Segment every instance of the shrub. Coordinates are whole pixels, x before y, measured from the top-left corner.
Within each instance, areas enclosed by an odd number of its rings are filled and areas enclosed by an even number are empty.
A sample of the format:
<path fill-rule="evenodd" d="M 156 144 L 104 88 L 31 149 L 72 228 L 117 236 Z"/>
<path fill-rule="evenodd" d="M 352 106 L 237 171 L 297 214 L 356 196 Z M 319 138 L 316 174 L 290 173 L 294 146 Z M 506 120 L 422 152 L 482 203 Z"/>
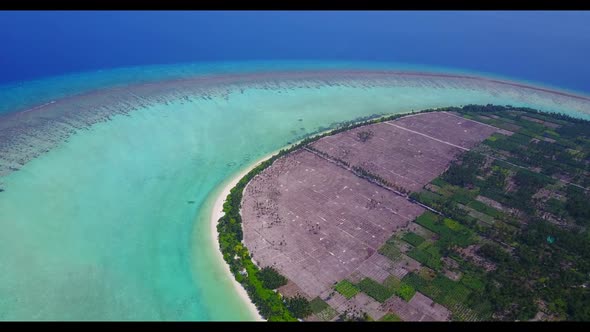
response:
<path fill-rule="evenodd" d="M 365 278 L 357 285 L 362 292 L 373 298 L 379 302 L 383 302 L 393 295 L 393 291 L 382 285 L 376 281 L 369 278 Z"/>
<path fill-rule="evenodd" d="M 416 292 L 416 290 L 411 286 L 407 284 L 403 283 L 400 287 L 396 294 L 397 295 L 401 298 L 407 302 L 410 301 Z"/>
<path fill-rule="evenodd" d="M 287 284 L 288 280 L 283 276 L 273 267 L 263 267 L 258 273 L 258 277 L 262 282 L 263 286 L 269 289 L 275 289 Z"/>
<path fill-rule="evenodd" d="M 381 254 L 387 257 L 393 261 L 394 261 L 398 260 L 401 255 L 401 251 L 392 243 L 389 242 L 385 244 L 377 251 Z"/>
<path fill-rule="evenodd" d="M 423 243 L 425 240 L 425 239 L 415 233 L 411 232 L 407 233 L 401 238 L 405 241 L 416 247 Z"/>
<path fill-rule="evenodd" d="M 367 131 L 361 131 L 356 134 L 361 142 L 365 142 L 367 141 L 373 136 L 373 132 L 369 130 Z"/>
<path fill-rule="evenodd" d="M 306 317 L 312 314 L 311 306 L 309 301 L 303 297 L 298 295 L 298 296 L 286 299 L 286 305 L 290 312 L 296 317 L 301 319 Z"/>
<path fill-rule="evenodd" d="M 389 313 L 385 315 L 378 321 L 394 322 L 398 322 L 402 320 L 396 315 L 392 313 Z"/>
<path fill-rule="evenodd" d="M 328 308 L 329 306 L 327 303 L 320 298 L 319 297 L 315 297 L 310 303 L 310 307 L 313 313 L 319 313 Z"/>

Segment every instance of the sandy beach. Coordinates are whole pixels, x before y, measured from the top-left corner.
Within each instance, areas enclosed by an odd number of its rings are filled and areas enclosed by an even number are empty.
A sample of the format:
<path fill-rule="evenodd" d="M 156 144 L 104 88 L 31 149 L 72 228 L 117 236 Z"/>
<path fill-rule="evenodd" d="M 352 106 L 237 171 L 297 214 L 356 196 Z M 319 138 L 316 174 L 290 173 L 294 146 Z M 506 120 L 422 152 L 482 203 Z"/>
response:
<path fill-rule="evenodd" d="M 271 157 L 280 151 L 277 150 L 265 156 L 234 176 L 224 185 L 222 190 L 218 194 L 216 198 L 211 212 L 210 223 L 211 237 L 213 238 L 214 250 L 221 264 L 223 265 L 229 279 L 231 279 L 236 291 L 247 305 L 256 321 L 265 321 L 258 311 L 256 307 L 249 297 L 246 291 L 241 284 L 236 281 L 229 268 L 229 266 L 224 260 L 219 247 L 219 242 L 217 229 L 216 227 L 219 219 L 224 215 L 223 210 L 223 206 L 224 202 L 231 190 L 239 181 L 243 177 L 251 170 L 265 160 Z"/>

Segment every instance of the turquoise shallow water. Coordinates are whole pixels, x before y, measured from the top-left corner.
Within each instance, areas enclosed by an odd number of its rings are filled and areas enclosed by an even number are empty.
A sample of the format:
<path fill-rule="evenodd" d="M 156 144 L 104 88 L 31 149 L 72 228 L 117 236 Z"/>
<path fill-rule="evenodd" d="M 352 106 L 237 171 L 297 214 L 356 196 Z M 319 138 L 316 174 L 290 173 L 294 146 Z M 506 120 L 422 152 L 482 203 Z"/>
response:
<path fill-rule="evenodd" d="M 77 132 L 62 144 L 26 164 L 19 170 L 0 179 L 0 227 L 0 320 L 248 320 L 253 318 L 235 292 L 221 262 L 213 254 L 209 228 L 209 215 L 215 192 L 224 180 L 266 154 L 333 123 L 373 114 L 388 114 L 433 107 L 478 103 L 510 104 L 560 110 L 544 101 L 514 99 L 510 94 L 442 87 L 365 87 L 360 85 L 302 88 L 247 88 L 242 91 L 234 91 L 224 98 L 198 99 L 151 104 L 126 116 L 116 115 L 108 121 Z"/>

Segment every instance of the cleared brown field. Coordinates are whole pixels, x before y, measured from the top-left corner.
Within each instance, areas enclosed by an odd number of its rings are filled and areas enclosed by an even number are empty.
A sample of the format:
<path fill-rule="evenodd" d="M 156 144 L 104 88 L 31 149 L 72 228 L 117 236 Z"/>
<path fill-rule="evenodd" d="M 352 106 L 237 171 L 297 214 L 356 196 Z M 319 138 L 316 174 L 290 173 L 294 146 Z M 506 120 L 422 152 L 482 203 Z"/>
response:
<path fill-rule="evenodd" d="M 245 190 L 242 211 L 245 243 L 259 266 L 275 265 L 285 276 L 294 282 L 310 297 L 318 296 L 325 290 L 354 271 L 367 259 L 375 255 L 377 250 L 393 232 L 405 226 L 417 216 L 423 212 L 422 208 L 391 192 L 356 176 L 352 173 L 306 151 L 300 150 L 276 161 L 273 165 L 250 182 Z"/>
<path fill-rule="evenodd" d="M 318 140 L 310 145 L 314 148 L 336 158 L 380 176 L 386 180 L 410 191 L 416 191 L 442 173 L 450 163 L 458 154 L 469 149 L 496 131 L 493 127 L 466 119 L 445 112 L 435 112 L 412 115 L 396 120 L 357 128 Z M 370 138 L 362 140 L 363 135 Z"/>
<path fill-rule="evenodd" d="M 398 120 L 389 122 L 410 130 L 413 130 L 436 139 L 450 143 L 465 148 L 472 148 L 498 130 L 497 128 L 478 122 L 474 121 L 446 112 L 436 112 L 432 113 L 424 113 L 405 117 Z"/>
<path fill-rule="evenodd" d="M 310 145 L 316 152 L 302 148 L 279 159 L 252 180 L 246 187 L 242 204 L 244 242 L 258 266 L 274 266 L 289 279 L 289 284 L 279 289 L 286 297 L 301 293 L 309 299 L 320 297 L 339 313 L 359 309 L 368 313 L 376 320 L 391 310 L 404 320 L 448 320 L 450 312 L 418 292 L 409 303 L 393 296 L 382 305 L 362 292 L 347 300 L 333 290 L 333 286 L 344 278 L 354 283 L 368 277 L 382 284 L 391 274 L 401 280 L 408 272 L 420 270 L 421 264 L 402 253 L 408 250 L 401 241 L 399 258 L 387 257 L 377 252 L 393 234 L 408 227 L 427 238 L 433 237 L 431 232 L 411 222 L 425 210 L 403 196 L 358 176 L 346 165 L 357 166 L 409 191 L 416 191 L 445 171 L 451 161 L 495 132 L 496 128 L 447 113 L 437 112 L 412 115 L 396 120 L 360 127 L 320 139 Z"/>
<path fill-rule="evenodd" d="M 384 303 L 381 310 L 388 310 L 397 314 L 403 321 L 446 321 L 450 319 L 451 313 L 448 309 L 434 302 L 429 298 L 418 292 L 412 298 L 408 303 L 396 296 L 393 296 Z"/>

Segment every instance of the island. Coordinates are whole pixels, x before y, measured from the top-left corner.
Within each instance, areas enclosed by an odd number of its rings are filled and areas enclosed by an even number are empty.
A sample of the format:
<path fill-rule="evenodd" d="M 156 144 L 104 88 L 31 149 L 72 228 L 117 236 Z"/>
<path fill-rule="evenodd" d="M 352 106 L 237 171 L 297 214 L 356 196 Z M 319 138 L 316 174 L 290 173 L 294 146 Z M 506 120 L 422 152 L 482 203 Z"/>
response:
<path fill-rule="evenodd" d="M 218 221 L 219 248 L 235 279 L 242 285 L 263 318 L 272 321 L 378 321 L 583 320 L 589 320 L 590 239 L 587 227 L 590 223 L 590 210 L 586 205 L 590 200 L 590 122 L 562 114 L 542 112 L 530 108 L 492 105 L 468 105 L 461 107 L 447 107 L 345 123 L 333 130 L 303 140 L 263 161 L 243 176 L 231 190 L 223 206 L 224 215 Z"/>

